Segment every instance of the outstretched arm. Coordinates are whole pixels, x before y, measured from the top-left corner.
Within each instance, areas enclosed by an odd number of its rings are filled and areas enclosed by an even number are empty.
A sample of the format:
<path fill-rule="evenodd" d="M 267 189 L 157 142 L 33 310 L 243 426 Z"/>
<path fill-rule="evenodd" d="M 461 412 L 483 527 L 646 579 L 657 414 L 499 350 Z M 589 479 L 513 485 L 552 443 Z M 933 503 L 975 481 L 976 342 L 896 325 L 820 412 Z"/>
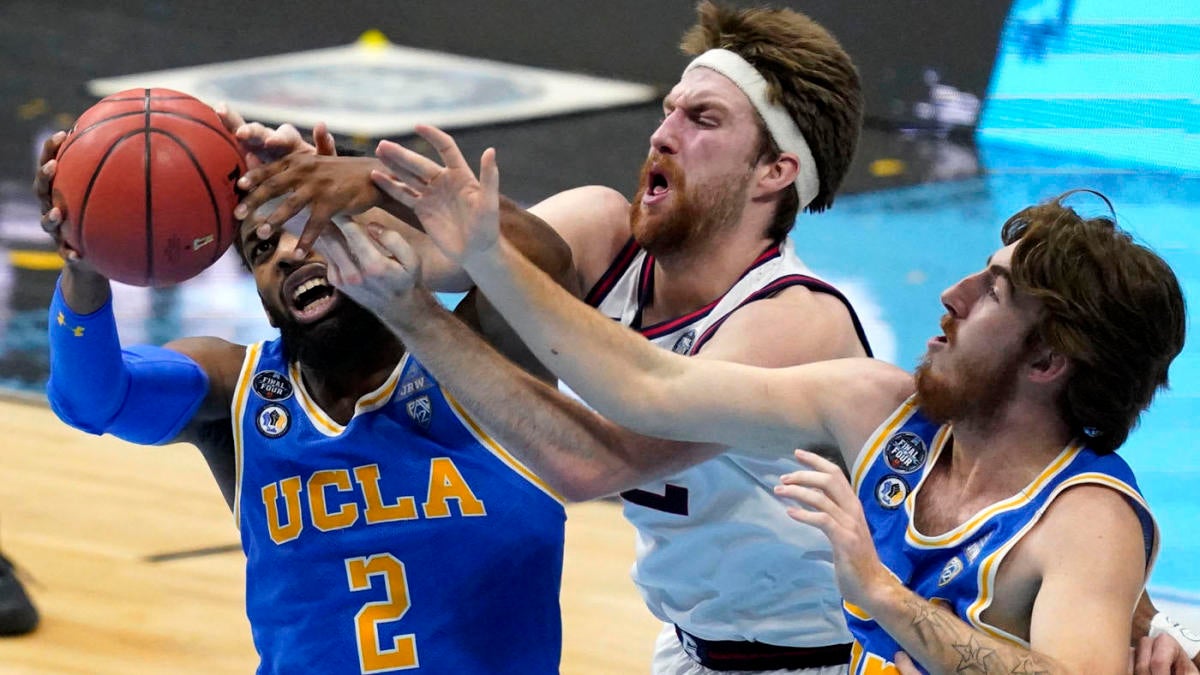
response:
<path fill-rule="evenodd" d="M 433 374 L 495 438 L 569 500 L 584 500 L 623 491 L 712 457 L 725 449 L 721 446 L 650 439 L 616 425 L 517 368 L 446 311 L 432 295 L 416 285 L 421 260 L 397 233 L 370 224 L 371 237 L 357 223 L 335 218 L 350 255 L 343 257 L 350 264 L 330 266 L 330 279 L 346 294 L 378 315 Z M 318 250 L 331 245 L 324 236 L 316 242 Z"/>
<path fill-rule="evenodd" d="M 846 436 L 835 437 L 841 426 L 831 412 L 843 408 L 839 398 L 863 388 L 846 386 L 866 370 L 889 367 L 876 362 L 824 364 L 785 369 L 760 369 L 706 359 L 689 359 L 657 348 L 633 332 L 605 318 L 568 295 L 526 261 L 500 234 L 496 226 L 498 175 L 492 151 L 484 153 L 481 182 L 477 181 L 449 136 L 428 126 L 417 131 L 439 151 L 446 168 L 415 153 L 404 156 L 412 184 L 375 177 L 393 196 L 415 208 L 431 237 L 448 255 L 459 260 L 539 359 L 604 415 L 641 433 L 680 440 L 705 440 L 748 449 L 759 448 L 772 457 L 799 445 L 858 449 Z M 890 398 L 881 416 L 862 425 L 873 427 L 897 402 Z"/>
<path fill-rule="evenodd" d="M 307 208 L 309 213 L 294 254 L 301 258 L 335 216 L 362 216 L 366 220 L 392 218 L 395 227 L 422 257 L 423 283 L 439 292 L 467 292 L 473 285 L 456 261 L 449 260 L 427 237 L 417 214 L 378 187 L 372 179 L 373 172 L 381 172 L 397 180 L 411 180 L 412 176 L 386 163 L 389 156 L 409 151 L 387 140 L 379 144 L 379 157 L 332 156 L 332 138 L 322 125 L 314 134 L 318 152 L 298 139 L 299 135 L 289 124 L 272 131 L 257 124 L 243 125 L 236 132 L 243 145 L 276 147 L 289 140 L 295 142 L 295 151 L 283 154 L 269 162 L 260 161 L 239 179 L 238 186 L 247 192 L 235 211 L 235 216 L 259 227 L 259 234 L 262 239 Z M 561 272 L 572 268 L 570 249 L 559 235 L 541 219 L 506 197 L 501 197 L 500 229 L 525 256 L 577 294 L 578 280 Z M 321 151 L 323 137 L 330 151 Z"/>

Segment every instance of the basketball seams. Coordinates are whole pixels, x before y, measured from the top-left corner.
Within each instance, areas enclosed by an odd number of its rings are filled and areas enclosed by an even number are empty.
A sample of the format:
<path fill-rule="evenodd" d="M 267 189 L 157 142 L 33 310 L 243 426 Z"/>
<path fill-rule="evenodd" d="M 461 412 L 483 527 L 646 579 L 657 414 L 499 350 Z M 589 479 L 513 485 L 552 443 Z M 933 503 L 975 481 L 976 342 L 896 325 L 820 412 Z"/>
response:
<path fill-rule="evenodd" d="M 88 183 L 81 200 L 78 216 L 75 223 L 76 245 L 80 256 L 85 258 L 87 246 L 84 235 L 84 231 L 88 202 L 94 187 L 105 165 L 121 143 L 141 134 L 141 130 L 133 130 L 115 139 L 105 150 L 89 178 Z"/>
<path fill-rule="evenodd" d="M 146 238 L 145 255 L 145 280 L 149 281 L 155 279 L 155 249 L 154 244 L 152 184 L 152 159 L 153 155 L 151 139 L 152 92 L 148 87 L 144 92 L 143 156 L 145 234 Z"/>
<path fill-rule="evenodd" d="M 93 263 L 114 280 L 137 285 L 158 285 L 186 280 L 218 261 L 234 238 L 232 209 L 237 197 L 231 182 L 245 169 L 239 146 L 214 111 L 201 101 L 182 92 L 143 88 L 108 97 L 82 114 L 57 155 L 64 164 L 54 188 L 55 200 L 61 199 L 71 224 L 70 234 L 81 255 L 93 259 Z M 141 219 L 129 206 L 145 208 Z M 141 146 L 125 143 L 140 138 Z M 156 250 L 160 240 L 165 250 Z M 200 250 L 211 244 L 212 251 Z"/>
<path fill-rule="evenodd" d="M 214 256 L 210 258 L 210 262 L 215 262 L 219 255 L 224 253 L 222 231 L 222 219 L 220 206 L 217 201 L 216 194 L 203 165 L 190 146 L 185 143 L 174 133 L 156 127 L 149 130 L 171 139 L 186 154 L 193 168 L 195 168 L 208 197 L 212 211 L 212 228 L 215 239 Z"/>

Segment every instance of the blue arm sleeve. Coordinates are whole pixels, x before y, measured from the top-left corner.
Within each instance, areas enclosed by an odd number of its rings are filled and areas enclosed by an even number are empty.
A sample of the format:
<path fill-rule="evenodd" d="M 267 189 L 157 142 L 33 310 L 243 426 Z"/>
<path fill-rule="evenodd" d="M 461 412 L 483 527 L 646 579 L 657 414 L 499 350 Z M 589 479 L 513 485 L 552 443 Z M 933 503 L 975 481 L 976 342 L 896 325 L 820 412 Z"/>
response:
<path fill-rule="evenodd" d="M 110 301 L 93 313 L 81 316 L 71 311 L 62 295 L 60 286 L 56 286 L 49 313 L 50 375 L 47 392 L 51 409 L 67 424 L 93 434 L 110 433 L 125 440 L 140 444 L 156 444 L 168 442 L 175 438 L 192 418 L 208 391 L 208 377 L 196 362 L 181 353 L 159 347 L 143 345 L 121 350 Z"/>

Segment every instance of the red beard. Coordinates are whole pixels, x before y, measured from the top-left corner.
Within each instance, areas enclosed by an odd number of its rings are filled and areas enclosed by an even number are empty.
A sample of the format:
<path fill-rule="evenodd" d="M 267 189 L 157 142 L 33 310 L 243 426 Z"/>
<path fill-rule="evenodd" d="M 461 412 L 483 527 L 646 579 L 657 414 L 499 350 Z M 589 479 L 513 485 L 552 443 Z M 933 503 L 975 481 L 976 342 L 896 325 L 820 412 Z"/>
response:
<path fill-rule="evenodd" d="M 1016 389 L 1021 365 L 1029 349 L 1021 349 L 996 364 L 965 363 L 952 373 L 934 374 L 929 354 L 915 370 L 915 379 L 917 402 L 926 417 L 938 423 L 945 423 L 967 419 L 986 421 L 1011 399 Z M 940 323 L 947 338 L 947 350 L 955 343 L 957 324 L 948 316 L 944 316 Z M 943 358 L 949 356 L 943 352 Z"/>
<path fill-rule="evenodd" d="M 749 186 L 749 172 L 736 181 L 732 179 L 713 185 L 698 185 L 694 192 L 689 191 L 683 170 L 672 157 L 653 152 L 645 160 L 640 173 L 638 190 L 634 198 L 630 218 L 631 231 L 638 244 L 656 257 L 665 257 L 693 247 L 704 240 L 711 234 L 736 224 L 741 216 Z M 654 170 L 665 177 L 674 202 L 668 212 L 649 216 L 642 207 L 642 200 L 650 185 L 650 176 Z"/>

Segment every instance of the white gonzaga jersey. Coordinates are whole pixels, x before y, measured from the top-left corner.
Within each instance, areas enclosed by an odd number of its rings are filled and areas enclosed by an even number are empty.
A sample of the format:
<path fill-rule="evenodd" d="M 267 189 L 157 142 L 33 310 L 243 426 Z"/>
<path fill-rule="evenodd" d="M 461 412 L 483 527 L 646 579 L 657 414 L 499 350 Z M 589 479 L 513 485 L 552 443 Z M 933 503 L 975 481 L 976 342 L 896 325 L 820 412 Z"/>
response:
<path fill-rule="evenodd" d="M 649 609 L 661 619 L 705 640 L 755 641 L 779 646 L 804 647 L 850 643 L 835 579 L 830 544 L 821 531 L 788 518 L 783 502 L 772 493 L 780 475 L 801 467 L 791 455 L 768 461 L 733 450 L 663 480 L 621 494 L 626 518 L 638 528 L 637 556 L 632 575 Z M 653 293 L 653 258 L 631 240 L 584 300 L 605 314 L 637 330 L 657 345 L 685 355 L 696 354 L 737 308 L 797 285 L 838 297 L 848 307 L 865 349 L 870 353 L 864 332 L 849 302 L 835 288 L 813 276 L 795 254 L 790 240 L 767 248 L 725 295 L 694 312 L 650 326 L 641 326 L 641 309 Z"/>

